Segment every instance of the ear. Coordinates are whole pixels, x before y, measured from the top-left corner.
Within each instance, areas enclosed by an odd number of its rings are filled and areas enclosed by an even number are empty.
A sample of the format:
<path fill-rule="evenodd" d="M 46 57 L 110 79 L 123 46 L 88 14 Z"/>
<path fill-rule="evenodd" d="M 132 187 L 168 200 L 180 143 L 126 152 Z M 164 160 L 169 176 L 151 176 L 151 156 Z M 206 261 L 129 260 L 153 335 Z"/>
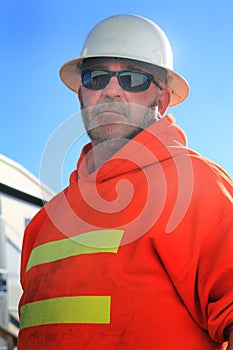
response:
<path fill-rule="evenodd" d="M 78 93 L 77 93 L 79 101 L 81 102 L 82 97 L 81 86 L 80 86 L 78 90 Z"/>
<path fill-rule="evenodd" d="M 77 93 L 80 104 L 81 107 L 83 107 L 82 93 L 82 89 L 81 86 L 80 86 Z"/>
<path fill-rule="evenodd" d="M 170 95 L 170 91 L 167 89 L 163 89 L 160 94 L 158 100 L 158 109 L 161 115 L 163 116 L 165 113 L 169 105 L 171 96 Z"/>

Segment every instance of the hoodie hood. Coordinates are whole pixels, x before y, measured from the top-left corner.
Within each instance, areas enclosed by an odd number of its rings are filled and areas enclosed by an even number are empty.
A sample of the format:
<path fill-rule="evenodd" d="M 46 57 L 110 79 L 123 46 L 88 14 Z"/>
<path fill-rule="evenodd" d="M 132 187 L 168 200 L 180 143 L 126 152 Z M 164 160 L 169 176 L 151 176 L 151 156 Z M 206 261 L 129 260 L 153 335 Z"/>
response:
<path fill-rule="evenodd" d="M 77 170 L 72 173 L 70 179 L 71 183 L 78 180 L 85 180 L 89 182 L 95 182 L 100 183 L 114 177 L 121 176 L 126 173 L 136 171 L 143 168 L 154 165 L 182 153 L 187 153 L 187 139 L 184 131 L 175 124 L 175 118 L 171 115 L 167 115 L 166 117 L 148 127 L 137 135 L 118 151 L 105 163 L 99 168 L 93 172 L 90 171 L 94 168 L 94 161 L 92 147 L 91 143 L 87 144 L 83 149 L 82 153 L 77 166 Z"/>

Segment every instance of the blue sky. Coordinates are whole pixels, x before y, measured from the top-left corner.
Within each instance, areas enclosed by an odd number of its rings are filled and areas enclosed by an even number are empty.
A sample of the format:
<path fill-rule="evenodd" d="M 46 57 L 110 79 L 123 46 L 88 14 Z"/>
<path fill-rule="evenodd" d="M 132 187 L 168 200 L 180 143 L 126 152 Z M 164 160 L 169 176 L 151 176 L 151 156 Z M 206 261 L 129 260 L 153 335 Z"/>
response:
<path fill-rule="evenodd" d="M 77 113 L 77 133 L 81 123 L 79 106 L 76 96 L 63 85 L 58 74 L 60 67 L 68 60 L 78 56 L 85 38 L 90 29 L 103 18 L 116 14 L 129 13 L 145 16 L 159 24 L 167 35 L 172 45 L 174 57 L 174 68 L 188 80 L 191 90 L 188 99 L 180 105 L 169 110 L 175 117 L 177 122 L 185 131 L 188 138 L 190 147 L 221 165 L 228 173 L 233 174 L 232 147 L 233 134 L 232 119 L 233 42 L 232 0 L 213 1 L 207 0 L 188 1 L 120 0 L 116 2 L 103 0 L 95 1 L 61 0 L 0 0 L 0 13 L 1 75 L 0 94 L 1 98 L 0 109 L 1 122 L 0 153 L 18 162 L 39 178 L 44 151 L 50 140 L 64 122 Z M 58 190 L 68 184 L 69 174 L 75 168 L 82 144 L 88 140 L 83 136 L 69 148 L 63 160 L 60 173 L 61 183 L 54 190 Z M 55 152 L 54 157 L 61 157 Z"/>

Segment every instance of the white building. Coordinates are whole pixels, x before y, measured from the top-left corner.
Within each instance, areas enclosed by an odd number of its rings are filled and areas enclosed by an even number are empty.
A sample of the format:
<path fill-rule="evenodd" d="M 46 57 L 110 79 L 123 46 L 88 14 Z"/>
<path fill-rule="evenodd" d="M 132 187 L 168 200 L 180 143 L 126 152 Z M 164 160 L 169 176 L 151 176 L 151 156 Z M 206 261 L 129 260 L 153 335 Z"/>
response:
<path fill-rule="evenodd" d="M 20 278 L 20 264 L 21 250 L 23 235 L 26 226 L 31 219 L 43 205 L 47 201 L 54 195 L 53 191 L 43 184 L 33 175 L 18 163 L 0 154 L 0 325 L 8 329 L 13 333 L 17 334 L 19 322 L 18 317 L 18 303 L 21 295 Z M 0 349 L 5 349 L 4 345 L 4 341 L 0 338 Z"/>

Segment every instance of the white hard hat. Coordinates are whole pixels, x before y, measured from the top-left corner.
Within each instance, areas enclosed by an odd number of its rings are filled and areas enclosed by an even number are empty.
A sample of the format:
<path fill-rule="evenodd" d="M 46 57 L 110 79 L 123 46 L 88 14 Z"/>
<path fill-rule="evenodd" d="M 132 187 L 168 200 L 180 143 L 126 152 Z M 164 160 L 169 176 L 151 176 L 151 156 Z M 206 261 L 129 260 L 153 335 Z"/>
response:
<path fill-rule="evenodd" d="M 84 59 L 98 57 L 120 58 L 134 60 L 143 63 L 148 64 L 155 69 L 154 75 L 156 76 L 156 67 L 161 67 L 167 72 L 164 84 L 171 92 L 171 97 L 170 106 L 181 103 L 187 96 L 189 92 L 189 85 L 183 77 L 173 71 L 173 56 L 171 46 L 167 37 L 160 27 L 150 20 L 143 17 L 132 15 L 117 15 L 105 19 L 99 23 L 92 29 L 87 37 L 79 58 L 70 61 L 63 65 L 60 70 L 60 76 L 63 82 L 71 89 L 77 92 L 81 84 L 81 64 Z"/>

